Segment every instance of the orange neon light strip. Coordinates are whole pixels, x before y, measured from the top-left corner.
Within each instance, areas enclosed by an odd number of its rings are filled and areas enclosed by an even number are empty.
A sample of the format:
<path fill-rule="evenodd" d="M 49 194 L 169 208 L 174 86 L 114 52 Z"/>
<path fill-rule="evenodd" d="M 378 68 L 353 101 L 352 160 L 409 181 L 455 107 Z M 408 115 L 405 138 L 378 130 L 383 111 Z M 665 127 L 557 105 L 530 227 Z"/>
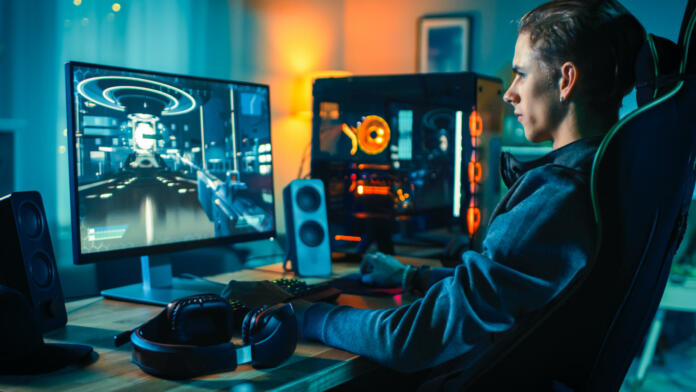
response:
<path fill-rule="evenodd" d="M 386 186 L 376 186 L 358 185 L 357 189 L 357 193 L 363 195 L 361 194 L 372 195 L 388 195 L 390 192 L 390 188 Z"/>
<path fill-rule="evenodd" d="M 340 235 L 336 235 L 335 238 L 335 240 L 340 241 L 344 241 L 359 242 L 362 240 L 361 237 L 356 236 Z"/>
<path fill-rule="evenodd" d="M 391 168 L 390 165 L 370 164 L 358 164 L 358 170 L 369 169 L 388 170 Z"/>

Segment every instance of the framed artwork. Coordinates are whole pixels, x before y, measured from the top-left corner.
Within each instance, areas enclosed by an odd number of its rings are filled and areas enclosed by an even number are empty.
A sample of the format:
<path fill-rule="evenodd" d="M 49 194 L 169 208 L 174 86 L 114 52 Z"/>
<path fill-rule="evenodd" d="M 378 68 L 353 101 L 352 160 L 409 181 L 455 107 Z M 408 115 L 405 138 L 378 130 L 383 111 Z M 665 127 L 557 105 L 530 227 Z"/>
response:
<path fill-rule="evenodd" d="M 466 15 L 426 15 L 418 19 L 418 71 L 422 73 L 435 72 L 454 72 L 469 71 L 470 63 L 471 17 Z"/>

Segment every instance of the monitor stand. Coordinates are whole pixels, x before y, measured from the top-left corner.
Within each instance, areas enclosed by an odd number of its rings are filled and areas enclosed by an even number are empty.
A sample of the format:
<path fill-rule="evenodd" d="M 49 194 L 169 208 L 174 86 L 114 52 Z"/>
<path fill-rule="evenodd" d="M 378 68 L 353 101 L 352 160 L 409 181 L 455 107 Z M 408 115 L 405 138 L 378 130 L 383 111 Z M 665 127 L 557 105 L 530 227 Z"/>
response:
<path fill-rule="evenodd" d="M 125 286 L 102 290 L 100 294 L 107 298 L 126 301 L 165 306 L 175 299 L 198 294 L 219 294 L 225 284 L 203 280 L 193 279 L 187 279 L 172 277 L 172 269 L 169 263 L 153 265 L 150 260 L 149 256 L 141 256 L 141 264 L 142 282 Z"/>

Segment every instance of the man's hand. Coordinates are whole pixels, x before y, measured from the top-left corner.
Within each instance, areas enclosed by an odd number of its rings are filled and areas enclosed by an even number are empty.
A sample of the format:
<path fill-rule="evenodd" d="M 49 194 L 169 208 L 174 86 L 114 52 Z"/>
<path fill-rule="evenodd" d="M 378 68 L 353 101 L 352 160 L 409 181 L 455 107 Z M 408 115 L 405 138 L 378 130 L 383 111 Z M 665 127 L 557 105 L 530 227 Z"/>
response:
<path fill-rule="evenodd" d="M 361 275 L 361 281 L 365 284 L 384 288 L 401 287 L 403 274 L 406 266 L 401 263 L 391 256 L 378 252 L 365 255 L 361 263 L 360 269 Z"/>
<path fill-rule="evenodd" d="M 292 295 L 280 287 L 268 281 L 239 281 L 231 280 L 223 290 L 221 296 L 226 299 L 235 299 L 240 301 L 251 308 L 267 305 L 271 305 L 286 301 L 292 297 Z"/>

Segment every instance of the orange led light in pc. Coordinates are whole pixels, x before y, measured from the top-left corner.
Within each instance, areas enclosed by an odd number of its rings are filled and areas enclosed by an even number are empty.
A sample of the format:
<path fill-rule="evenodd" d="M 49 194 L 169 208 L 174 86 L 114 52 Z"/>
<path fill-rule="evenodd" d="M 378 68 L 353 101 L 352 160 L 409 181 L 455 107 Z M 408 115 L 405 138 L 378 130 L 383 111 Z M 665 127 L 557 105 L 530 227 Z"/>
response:
<path fill-rule="evenodd" d="M 358 185 L 357 190 L 358 195 L 388 195 L 390 192 L 390 188 L 387 186 L 378 186 L 362 185 Z"/>
<path fill-rule="evenodd" d="M 478 183 L 481 181 L 482 173 L 482 167 L 480 162 L 470 161 L 468 167 L 468 174 L 470 183 Z"/>
<path fill-rule="evenodd" d="M 342 130 L 351 140 L 352 144 L 351 155 L 355 155 L 358 146 L 364 152 L 369 155 L 375 155 L 381 153 L 389 144 L 391 134 L 389 125 L 382 117 L 374 115 L 370 115 L 365 117 L 357 129 L 346 124 L 342 124 Z"/>
<path fill-rule="evenodd" d="M 356 166 L 360 170 L 370 169 L 375 170 L 387 170 L 391 169 L 391 165 L 373 164 L 369 164 L 361 163 Z"/>
<path fill-rule="evenodd" d="M 473 198 L 467 211 L 467 227 L 470 238 L 477 232 L 480 225 L 481 217 L 480 209 L 475 206 Z"/>
<path fill-rule="evenodd" d="M 410 194 L 408 193 L 403 192 L 403 191 L 400 187 L 397 191 L 397 195 L 400 201 L 406 201 L 410 196 Z"/>
<path fill-rule="evenodd" d="M 469 121 L 469 125 L 470 135 L 473 137 L 477 137 L 481 135 L 483 127 L 482 126 L 482 119 L 478 112 L 474 108 L 470 114 Z"/>
<path fill-rule="evenodd" d="M 358 128 L 357 137 L 358 135 L 358 143 L 361 149 L 366 153 L 371 155 L 375 155 L 380 153 L 387 147 L 390 140 L 390 127 L 384 119 L 375 115 L 365 116 L 365 119 Z"/>
<path fill-rule="evenodd" d="M 336 235 L 335 238 L 336 241 L 342 241 L 359 242 L 361 241 L 361 237 L 357 236 L 341 235 Z"/>
<path fill-rule="evenodd" d="M 355 129 L 351 127 L 346 124 L 342 124 L 342 129 L 343 133 L 347 135 L 350 138 L 352 146 L 350 152 L 351 155 L 355 155 L 357 153 L 358 145 L 357 132 L 355 132 Z"/>

